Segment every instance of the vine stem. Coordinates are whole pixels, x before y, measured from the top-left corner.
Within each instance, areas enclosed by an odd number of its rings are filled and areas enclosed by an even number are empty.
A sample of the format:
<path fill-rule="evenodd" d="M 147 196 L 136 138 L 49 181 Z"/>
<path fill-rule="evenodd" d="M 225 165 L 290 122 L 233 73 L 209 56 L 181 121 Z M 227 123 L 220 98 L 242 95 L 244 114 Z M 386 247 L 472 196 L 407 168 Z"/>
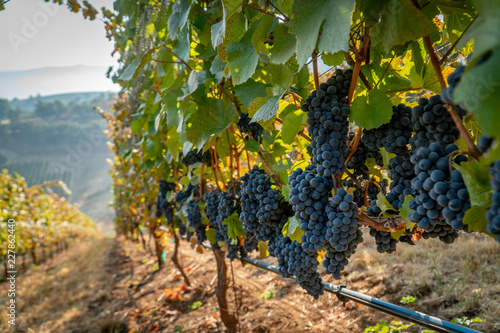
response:
<path fill-rule="evenodd" d="M 195 10 L 210 20 L 214 23 L 217 23 L 214 19 L 209 16 L 201 10 L 195 6 L 192 6 Z"/>
<path fill-rule="evenodd" d="M 183 64 L 191 71 L 193 70 L 188 64 L 171 49 L 164 44 L 161 45 L 176 57 L 179 59 L 182 64 Z"/>
<path fill-rule="evenodd" d="M 481 153 L 475 144 L 469 133 L 465 127 L 462 121 L 457 113 L 455 109 L 452 105 L 446 104 L 445 106 L 451 116 L 457 127 L 461 135 L 464 139 L 469 149 L 469 154 L 475 158 L 477 161 L 481 155 Z"/>
<path fill-rule="evenodd" d="M 349 154 L 345 162 L 346 166 L 347 166 L 350 160 L 356 151 L 360 141 L 362 133 L 362 128 L 358 128 L 354 142 Z"/>
<path fill-rule="evenodd" d="M 347 170 L 343 171 L 348 175 L 355 184 L 361 188 L 362 187 L 361 184 L 352 173 Z"/>
<path fill-rule="evenodd" d="M 204 168 L 204 164 L 203 162 L 201 166 L 200 179 L 200 197 L 203 197 L 203 176 Z"/>
<path fill-rule="evenodd" d="M 374 220 L 363 211 L 358 211 L 358 219 L 360 220 L 359 224 L 372 227 L 377 230 L 381 231 L 392 232 L 405 228 L 407 223 L 402 217 L 394 217 L 390 219 L 397 223 L 394 227 L 388 227 L 384 225 L 389 219 L 382 219 L 378 218 L 380 222 Z"/>
<path fill-rule="evenodd" d="M 228 141 L 229 151 L 229 160 L 230 172 L 230 176 L 234 194 L 236 197 L 236 186 L 235 186 L 233 174 L 234 174 L 233 163 L 233 151 L 229 136 L 229 129 L 227 129 L 226 132 L 226 136 Z"/>
<path fill-rule="evenodd" d="M 279 19 L 281 18 L 273 14 L 259 8 L 254 7 L 244 3 L 241 3 L 243 4 L 241 5 L 246 7 L 260 12 L 273 17 Z"/>
<path fill-rule="evenodd" d="M 442 73 L 439 60 L 436 54 L 433 46 L 429 36 L 425 36 L 423 37 L 424 43 L 430 56 L 431 62 L 433 66 L 439 82 L 441 89 L 443 89 L 447 87 L 447 86 Z"/>
<path fill-rule="evenodd" d="M 217 153 L 217 137 L 215 140 L 215 149 L 214 154 L 215 164 L 215 168 L 216 172 L 218 171 L 220 176 L 223 187 L 225 192 L 227 192 L 227 187 L 225 182 L 224 179 L 223 175 L 219 167 Z"/>
<path fill-rule="evenodd" d="M 211 161 L 212 167 L 212 171 L 214 175 L 215 181 L 218 189 L 220 193 L 221 189 L 219 185 L 217 173 L 215 167 L 215 159 L 214 154 L 215 156 L 214 150 L 211 149 L 211 155 L 212 159 Z M 201 198 L 203 197 L 201 196 L 200 196 Z"/>
<path fill-rule="evenodd" d="M 372 90 L 373 88 L 370 83 L 362 71 L 359 72 L 359 77 L 362 81 L 367 89 L 368 90 Z M 355 62 L 351 55 L 350 56 L 349 52 L 345 51 L 344 54 L 345 58 L 349 65 L 354 66 Z"/>
<path fill-rule="evenodd" d="M 236 162 L 237 172 L 238 179 L 241 178 L 240 175 L 240 164 L 239 162 L 240 154 L 236 146 L 236 144 L 232 144 L 234 145 L 233 148 L 235 152 L 235 158 Z"/>
<path fill-rule="evenodd" d="M 313 73 L 314 77 L 315 89 L 318 90 L 319 88 L 319 78 L 318 65 L 317 61 L 318 53 L 317 51 L 314 51 L 312 55 L 313 61 L 312 59 L 313 67 Z"/>
<path fill-rule="evenodd" d="M 272 1 L 267 0 L 267 4 L 268 3 L 277 11 L 284 17 L 284 22 L 288 22 L 290 20 L 288 16 L 286 15 L 271 2 Z"/>
<path fill-rule="evenodd" d="M 281 189 L 284 185 L 279 178 L 274 172 L 267 162 L 262 154 L 262 153 L 259 152 L 258 155 L 261 161 L 261 162 L 266 170 L 271 176 L 275 182 L 277 186 L 279 186 Z"/>

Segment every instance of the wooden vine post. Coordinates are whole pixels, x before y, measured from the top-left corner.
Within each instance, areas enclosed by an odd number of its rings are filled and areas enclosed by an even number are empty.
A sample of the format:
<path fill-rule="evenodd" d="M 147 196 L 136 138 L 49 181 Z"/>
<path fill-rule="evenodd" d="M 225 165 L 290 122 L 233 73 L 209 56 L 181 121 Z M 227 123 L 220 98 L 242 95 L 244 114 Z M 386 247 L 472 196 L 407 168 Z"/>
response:
<path fill-rule="evenodd" d="M 226 265 L 224 252 L 217 248 L 212 249 L 216 260 L 217 268 L 217 279 L 216 294 L 219 306 L 220 313 L 222 322 L 223 322 L 226 328 L 228 333 L 236 333 L 237 331 L 238 322 L 237 317 L 229 312 L 227 297 L 228 282 L 227 281 L 227 265 Z"/>

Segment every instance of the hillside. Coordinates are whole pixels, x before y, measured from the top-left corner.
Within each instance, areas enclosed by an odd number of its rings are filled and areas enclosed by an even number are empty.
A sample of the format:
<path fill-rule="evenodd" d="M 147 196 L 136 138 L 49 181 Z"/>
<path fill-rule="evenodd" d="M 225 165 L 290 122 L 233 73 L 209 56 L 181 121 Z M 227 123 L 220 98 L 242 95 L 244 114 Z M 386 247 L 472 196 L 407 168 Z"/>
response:
<path fill-rule="evenodd" d="M 83 92 L 69 93 L 40 96 L 42 95 L 32 96 L 26 99 L 19 99 L 15 98 L 12 100 L 10 102 L 11 107 L 18 108 L 24 111 L 30 112 L 35 111 L 36 103 L 40 101 L 45 102 L 50 102 L 59 101 L 67 104 L 70 103 L 76 103 L 91 102 L 96 99 L 109 100 L 115 93 L 108 91 L 104 92 L 97 91 L 93 92 Z M 103 107 L 105 105 L 100 105 Z"/>
<path fill-rule="evenodd" d="M 71 93 L 79 93 L 83 91 L 118 91 L 117 87 L 106 77 L 107 67 L 97 66 L 75 65 L 77 66 L 53 67 L 48 67 L 19 71 L 0 71 L 0 98 L 5 98 L 9 99 L 17 98 L 22 99 L 29 98 L 29 96 L 62 94 Z"/>

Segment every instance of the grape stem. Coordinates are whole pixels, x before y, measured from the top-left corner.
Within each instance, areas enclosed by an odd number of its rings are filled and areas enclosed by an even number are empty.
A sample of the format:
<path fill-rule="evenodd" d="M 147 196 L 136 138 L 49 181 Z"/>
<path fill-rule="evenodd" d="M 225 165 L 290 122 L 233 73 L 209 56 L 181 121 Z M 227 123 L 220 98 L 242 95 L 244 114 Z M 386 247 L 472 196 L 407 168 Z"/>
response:
<path fill-rule="evenodd" d="M 277 11 L 284 17 L 284 22 L 288 22 L 290 20 L 288 16 L 286 15 L 271 2 L 272 1 L 267 0 L 266 2 L 268 3 Z"/>
<path fill-rule="evenodd" d="M 377 223 L 373 218 L 368 216 L 366 212 L 358 210 L 358 217 L 360 221 L 359 224 L 372 227 L 377 230 L 381 231 L 392 232 L 405 228 L 407 222 L 403 218 L 399 216 L 391 217 L 390 220 L 394 221 L 396 222 L 396 227 L 386 227 L 385 225 L 389 220 L 390 219 L 385 218 L 377 218 Z"/>
<path fill-rule="evenodd" d="M 429 36 L 425 36 L 423 37 L 424 43 L 428 52 L 433 66 L 439 82 L 441 89 L 443 89 L 447 87 L 447 85 L 443 76 L 443 74 L 440 67 L 440 63 L 433 46 Z"/>
<path fill-rule="evenodd" d="M 263 153 L 258 152 L 258 155 L 260 159 L 263 166 L 266 170 L 271 176 L 275 182 L 277 186 L 279 186 L 281 189 L 284 185 L 279 178 L 274 172 L 267 162 L 262 154 Z"/>
<path fill-rule="evenodd" d="M 254 7 L 244 3 L 241 3 L 243 4 L 241 5 L 246 7 L 260 12 L 273 17 L 278 19 L 282 19 L 281 18 L 273 14 L 259 8 Z"/>
<path fill-rule="evenodd" d="M 175 54 L 173 50 L 168 47 L 164 44 L 162 44 L 162 46 L 176 57 L 178 58 L 180 62 L 186 66 L 191 72 L 192 70 L 192 68 L 180 57 L 176 54 Z"/>
<path fill-rule="evenodd" d="M 214 23 L 217 23 L 214 19 L 209 16 L 201 10 L 195 6 L 193 6 L 194 9 L 201 14 L 210 20 Z"/>
<path fill-rule="evenodd" d="M 453 106 L 449 104 L 444 105 L 450 114 L 458 129 L 460 133 L 467 145 L 469 149 L 469 154 L 475 158 L 477 161 L 481 155 L 481 153 L 475 144 L 469 133 L 465 127 L 462 121 Z"/>
<path fill-rule="evenodd" d="M 352 156 L 353 156 L 357 149 L 361 138 L 362 132 L 362 128 L 358 128 L 354 143 L 347 158 L 345 162 L 346 167 L 347 166 Z"/>
<path fill-rule="evenodd" d="M 319 88 L 319 77 L 318 66 L 317 62 L 318 52 L 316 51 L 314 51 L 312 55 L 313 61 L 312 60 L 313 66 L 313 73 L 314 77 L 315 89 L 318 90 Z"/>

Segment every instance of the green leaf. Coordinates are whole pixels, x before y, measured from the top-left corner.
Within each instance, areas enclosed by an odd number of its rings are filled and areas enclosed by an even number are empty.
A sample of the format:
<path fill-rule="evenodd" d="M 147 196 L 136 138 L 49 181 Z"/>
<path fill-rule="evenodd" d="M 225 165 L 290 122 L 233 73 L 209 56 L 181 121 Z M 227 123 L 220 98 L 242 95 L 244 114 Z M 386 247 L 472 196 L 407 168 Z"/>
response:
<path fill-rule="evenodd" d="M 472 206 L 483 206 L 489 202 L 491 197 L 491 188 L 489 170 L 489 163 L 482 157 L 479 162 L 472 158 L 468 162 L 463 162 L 459 165 L 453 163 L 453 167 L 461 173 L 468 190 Z"/>
<path fill-rule="evenodd" d="M 239 218 L 238 212 L 234 211 L 230 216 L 223 221 L 223 225 L 227 225 L 228 227 L 228 235 L 231 239 L 236 240 L 238 240 L 238 237 L 243 237 L 247 236 L 243 228 L 243 223 Z"/>
<path fill-rule="evenodd" d="M 196 71 L 194 70 L 192 70 L 189 76 L 187 84 L 188 86 L 188 93 L 185 95 L 179 98 L 179 100 L 183 100 L 184 99 L 193 93 L 197 89 L 199 84 Z"/>
<path fill-rule="evenodd" d="M 230 74 L 233 79 L 233 83 L 236 85 L 243 83 L 251 77 L 254 73 L 257 66 L 259 57 L 252 45 L 247 45 L 239 42 L 235 42 L 228 45 L 226 49 L 227 53 L 227 58 L 230 70 Z"/>
<path fill-rule="evenodd" d="M 454 100 L 464 105 L 466 110 L 476 113 L 478 122 L 488 136 L 500 139 L 499 129 L 500 125 L 500 112 L 498 112 L 498 105 L 500 105 L 500 46 L 493 50 L 491 56 L 484 63 L 475 66 L 464 73 L 456 88 L 453 93 Z"/>
<path fill-rule="evenodd" d="M 324 65 L 333 66 L 337 66 L 342 64 L 345 59 L 345 57 L 344 52 L 340 51 L 332 54 L 330 53 L 323 53 L 321 56 L 322 61 L 326 64 Z"/>
<path fill-rule="evenodd" d="M 206 238 L 209 240 L 210 244 L 214 245 L 217 244 L 217 240 L 216 235 L 217 230 L 213 228 L 208 228 L 210 229 L 206 230 Z"/>
<path fill-rule="evenodd" d="M 220 45 L 223 43 L 225 33 L 226 29 L 226 22 L 227 12 L 225 7 L 223 3 L 222 4 L 222 8 L 223 14 L 222 19 L 220 22 L 216 23 L 211 26 L 211 42 L 214 49 L 215 49 Z"/>
<path fill-rule="evenodd" d="M 276 24 L 273 29 L 274 45 L 271 50 L 271 54 L 270 59 L 271 63 L 278 64 L 284 64 L 294 55 L 297 41 L 295 35 L 288 33 L 288 27 L 284 24 Z"/>
<path fill-rule="evenodd" d="M 479 232 L 487 234 L 491 236 L 496 239 L 496 237 L 488 233 L 486 228 L 488 221 L 486 218 L 487 208 L 484 206 L 474 206 L 466 211 L 462 222 L 464 225 L 468 225 L 469 232 Z"/>
<path fill-rule="evenodd" d="M 234 92 L 239 98 L 242 103 L 248 108 L 253 100 L 259 97 L 266 97 L 267 95 L 266 88 L 270 86 L 269 84 L 265 84 L 261 82 L 257 82 L 251 79 L 249 79 L 244 83 L 234 87 Z"/>
<path fill-rule="evenodd" d="M 290 113 L 283 119 L 282 134 L 281 132 L 283 142 L 286 144 L 290 144 L 294 141 L 296 137 L 298 132 L 303 128 L 302 124 L 302 120 L 304 115 L 304 112 L 300 110 L 296 110 Z"/>
<path fill-rule="evenodd" d="M 290 32 L 296 35 L 297 39 L 297 60 L 301 68 L 304 65 L 316 47 L 321 26 L 323 26 L 323 32 L 319 38 L 318 51 L 321 52 L 334 53 L 338 51 L 348 51 L 348 46 L 351 18 L 354 7 L 354 0 L 295 0 L 292 9 L 292 17 L 290 23 Z"/>
<path fill-rule="evenodd" d="M 181 128 L 182 124 L 183 113 L 178 103 L 178 99 L 182 94 L 182 90 L 178 89 L 174 89 L 169 91 L 163 95 L 164 100 L 163 107 L 166 114 L 167 120 L 167 129 L 176 128 L 179 133 Z"/>
<path fill-rule="evenodd" d="M 296 241 L 300 242 L 301 236 L 304 235 L 304 231 L 300 228 L 300 224 L 301 224 L 300 220 L 294 216 L 287 221 L 282 230 L 284 237 L 289 236 L 292 241 Z"/>
<path fill-rule="evenodd" d="M 372 39 L 373 45 L 381 44 L 388 53 L 393 46 L 403 44 L 409 41 L 416 40 L 424 36 L 429 35 L 437 30 L 432 22 L 418 9 L 412 4 L 411 0 L 390 0 L 385 2 L 383 8 L 380 13 L 381 17 L 379 22 L 372 27 Z M 373 1 L 380 1 L 378 0 L 370 0 Z"/>
<path fill-rule="evenodd" d="M 141 126 L 141 122 L 139 120 L 135 120 L 131 122 L 131 128 L 132 134 L 138 134 L 140 131 Z"/>
<path fill-rule="evenodd" d="M 392 104 L 389 97 L 387 96 L 385 92 L 379 89 L 373 89 L 368 94 L 368 96 L 359 96 L 353 100 L 351 107 L 350 121 L 356 123 L 357 126 L 362 127 L 368 130 L 378 127 L 389 122 L 393 113 Z"/>
<path fill-rule="evenodd" d="M 268 97 L 262 100 L 265 102 L 263 103 L 254 115 L 252 115 L 252 122 L 265 121 L 270 119 L 278 113 L 279 107 L 279 102 L 284 94 L 284 93 L 276 96 Z M 257 98 L 256 101 L 261 101 L 261 98 Z M 249 113 L 251 109 L 253 104 L 253 102 L 249 109 Z"/>
<path fill-rule="evenodd" d="M 212 62 L 210 69 L 210 72 L 215 76 L 215 80 L 217 84 L 221 82 L 221 81 L 224 76 L 224 69 L 226 68 L 227 64 L 226 62 L 222 62 L 219 57 L 218 55 L 217 55 Z"/>
<path fill-rule="evenodd" d="M 266 44 L 263 43 L 268 40 L 268 37 L 272 27 L 274 19 L 272 16 L 266 15 L 260 20 L 260 22 L 252 37 L 252 44 L 258 55 L 261 52 L 267 52 Z"/>
<path fill-rule="evenodd" d="M 289 184 L 285 185 L 284 185 L 282 189 L 282 194 L 285 200 L 288 201 L 290 200 L 289 195 L 292 188 L 291 185 L 287 185 Z"/>
<path fill-rule="evenodd" d="M 219 56 L 221 61 L 227 62 L 227 55 L 226 48 L 230 43 L 238 41 L 246 32 L 245 27 L 245 23 L 246 23 L 244 15 L 238 12 L 236 12 L 228 17 L 226 24 L 226 30 L 223 43 L 217 47 L 217 52 Z"/>
<path fill-rule="evenodd" d="M 256 140 L 252 139 L 248 139 L 245 144 L 246 148 L 249 152 L 266 152 L 266 151 Z"/>
<path fill-rule="evenodd" d="M 118 79 L 118 80 L 125 81 L 130 81 L 133 77 L 141 61 L 140 59 L 135 59 L 127 66 Z"/>
<path fill-rule="evenodd" d="M 175 1 L 172 7 L 172 13 L 169 18 L 168 23 L 169 33 L 172 40 L 176 38 L 178 34 L 179 30 L 183 29 L 186 24 L 191 5 L 191 0 L 175 0 Z"/>
<path fill-rule="evenodd" d="M 185 128 L 187 139 L 195 145 L 196 147 L 201 148 L 212 135 L 220 133 L 229 127 L 235 120 L 238 116 L 233 104 L 231 104 L 226 108 L 222 100 L 213 98 L 207 98 L 207 102 L 203 105 L 199 105 L 192 113 L 189 119 L 189 127 Z"/>
<path fill-rule="evenodd" d="M 423 39 L 419 40 L 421 41 L 411 41 L 410 45 L 412 50 L 412 57 L 415 65 L 415 69 L 417 73 L 417 74 L 421 75 L 424 67 L 424 58 L 425 54 L 422 54 L 422 50 L 426 50 L 425 49 L 422 44 L 423 44 Z"/>
<path fill-rule="evenodd" d="M 410 222 L 409 217 L 409 216 L 412 211 L 409 207 L 409 203 L 415 198 L 411 195 L 406 195 L 404 199 L 404 202 L 402 206 L 399 210 L 399 212 L 402 218 L 406 221 L 407 221 L 406 229 L 412 230 L 416 223 L 414 223 Z M 405 229 L 401 229 L 404 230 L 406 230 Z"/>

